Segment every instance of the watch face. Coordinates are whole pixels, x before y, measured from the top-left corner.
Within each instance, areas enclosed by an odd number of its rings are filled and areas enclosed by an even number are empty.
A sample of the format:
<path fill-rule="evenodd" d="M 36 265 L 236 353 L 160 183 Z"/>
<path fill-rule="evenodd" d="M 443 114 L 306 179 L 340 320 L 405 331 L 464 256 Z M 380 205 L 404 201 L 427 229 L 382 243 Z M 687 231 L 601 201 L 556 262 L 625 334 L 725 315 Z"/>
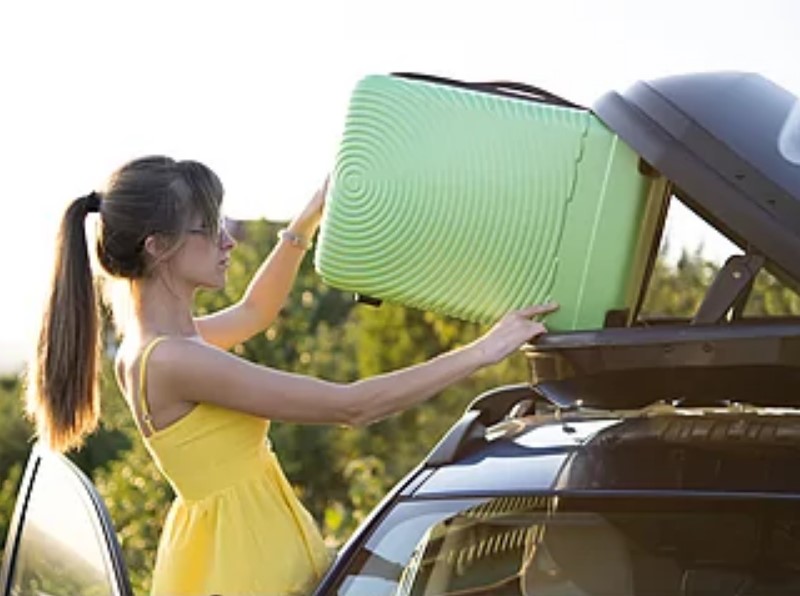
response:
<path fill-rule="evenodd" d="M 281 229 L 277 236 L 282 240 L 285 240 L 293 246 L 307 250 L 312 244 L 304 237 L 287 229 Z"/>

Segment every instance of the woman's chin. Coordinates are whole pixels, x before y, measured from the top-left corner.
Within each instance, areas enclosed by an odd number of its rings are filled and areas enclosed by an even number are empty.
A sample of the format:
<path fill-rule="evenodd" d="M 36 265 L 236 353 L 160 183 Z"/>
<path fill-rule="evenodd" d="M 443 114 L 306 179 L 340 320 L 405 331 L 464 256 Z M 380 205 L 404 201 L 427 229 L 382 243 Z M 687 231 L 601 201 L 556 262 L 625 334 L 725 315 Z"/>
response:
<path fill-rule="evenodd" d="M 226 286 L 227 276 L 225 272 L 216 279 L 212 280 L 205 280 L 198 284 L 199 288 L 207 290 L 221 290 Z"/>

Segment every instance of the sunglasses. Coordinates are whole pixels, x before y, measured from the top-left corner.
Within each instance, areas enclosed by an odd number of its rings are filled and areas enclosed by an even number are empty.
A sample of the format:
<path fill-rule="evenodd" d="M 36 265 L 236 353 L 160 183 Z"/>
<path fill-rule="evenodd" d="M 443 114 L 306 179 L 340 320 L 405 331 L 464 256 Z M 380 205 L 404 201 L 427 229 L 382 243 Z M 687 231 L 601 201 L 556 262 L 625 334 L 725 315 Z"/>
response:
<path fill-rule="evenodd" d="M 217 235 L 216 239 L 218 242 L 222 242 L 226 235 L 231 237 L 231 221 L 226 217 L 221 217 L 217 226 Z M 212 230 L 205 226 L 199 226 L 201 227 L 187 229 L 186 233 L 194 235 L 201 235 L 212 238 Z"/>

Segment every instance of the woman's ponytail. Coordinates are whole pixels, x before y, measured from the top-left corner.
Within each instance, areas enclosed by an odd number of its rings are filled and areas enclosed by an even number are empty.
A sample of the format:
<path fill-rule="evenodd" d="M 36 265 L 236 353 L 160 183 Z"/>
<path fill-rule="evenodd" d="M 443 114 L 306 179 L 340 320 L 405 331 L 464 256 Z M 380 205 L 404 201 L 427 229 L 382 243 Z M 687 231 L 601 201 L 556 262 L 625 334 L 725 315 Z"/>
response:
<path fill-rule="evenodd" d="M 131 281 L 142 280 L 149 276 L 152 263 L 143 247 L 148 237 L 156 233 L 173 246 L 178 246 L 194 218 L 199 215 L 204 225 L 212 231 L 218 220 L 224 189 L 216 174 L 204 165 L 193 161 L 177 161 L 165 156 L 147 156 L 129 162 L 112 174 L 101 195 L 95 192 L 74 200 L 64 214 L 58 236 L 51 292 L 44 314 L 35 357 L 31 361 L 27 377 L 27 414 L 35 420 L 39 439 L 57 451 L 66 451 L 80 446 L 85 436 L 95 429 L 99 418 L 100 400 L 97 384 L 97 371 L 99 367 L 100 329 L 98 298 L 91 270 L 85 230 L 86 214 L 100 212 L 96 243 L 98 265 L 111 277 Z"/>
<path fill-rule="evenodd" d="M 99 333 L 99 321 L 96 289 L 91 269 L 85 230 L 85 218 L 88 213 L 99 211 L 101 202 L 98 194 L 93 192 L 72 202 L 64 214 L 57 239 L 55 262 L 50 293 L 41 325 L 36 354 L 29 368 L 27 383 L 27 412 L 35 421 L 39 438 L 53 449 L 63 452 L 80 446 L 85 436 L 96 429 L 100 408 L 97 380 Z"/>

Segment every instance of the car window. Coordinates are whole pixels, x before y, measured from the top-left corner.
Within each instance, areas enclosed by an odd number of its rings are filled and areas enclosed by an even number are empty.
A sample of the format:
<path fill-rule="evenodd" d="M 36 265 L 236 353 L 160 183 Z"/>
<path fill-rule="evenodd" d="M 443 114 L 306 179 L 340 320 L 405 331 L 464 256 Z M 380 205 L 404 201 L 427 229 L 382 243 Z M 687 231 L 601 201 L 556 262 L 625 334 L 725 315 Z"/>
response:
<path fill-rule="evenodd" d="M 413 554 L 415 545 L 428 528 L 460 511 L 485 501 L 485 499 L 453 499 L 402 503 L 393 509 L 351 561 L 339 581 L 339 588 L 334 593 L 350 596 L 389 596 L 395 594 L 401 577 Z"/>
<path fill-rule="evenodd" d="M 474 502 L 441 500 L 401 504 L 386 520 L 351 563 L 335 592 L 340 595 L 411 596 L 472 596 L 494 594 L 517 596 L 659 596 L 666 594 L 721 596 L 774 596 L 800 593 L 800 513 L 797 500 L 772 500 L 646 497 L 630 498 L 506 496 Z"/>
<path fill-rule="evenodd" d="M 115 575 L 95 506 L 79 478 L 66 462 L 58 456 L 51 455 L 40 458 L 27 506 L 21 521 L 20 534 L 11 574 L 11 595 L 16 596 L 70 596 L 78 594 L 85 596 L 116 596 L 120 593 L 116 585 Z"/>

